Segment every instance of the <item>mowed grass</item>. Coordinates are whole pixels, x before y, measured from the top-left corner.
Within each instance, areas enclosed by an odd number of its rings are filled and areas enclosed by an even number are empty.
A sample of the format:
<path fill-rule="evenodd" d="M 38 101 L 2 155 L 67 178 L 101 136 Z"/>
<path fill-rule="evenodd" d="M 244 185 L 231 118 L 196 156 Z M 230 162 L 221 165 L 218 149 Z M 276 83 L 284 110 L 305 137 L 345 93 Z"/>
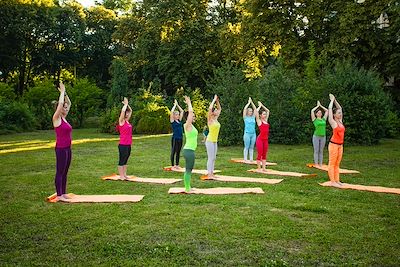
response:
<path fill-rule="evenodd" d="M 54 192 L 55 157 L 53 148 L 45 148 L 37 150 L 3 153 L 5 149 L 40 146 L 54 140 L 54 132 L 50 131 L 0 136 L 0 265 L 148 265 L 227 266 L 248 265 L 252 266 L 353 265 L 395 266 L 400 264 L 400 195 L 377 193 L 321 187 L 317 184 L 327 180 L 327 173 L 305 167 L 312 159 L 312 145 L 289 146 L 270 144 L 269 160 L 280 164 L 273 169 L 319 174 L 313 178 L 284 177 L 284 181 L 275 185 L 244 183 L 226 183 L 211 181 L 200 181 L 198 175 L 192 176 L 192 186 L 201 188 L 225 186 L 234 187 L 262 187 L 266 194 L 213 196 L 197 195 L 167 195 L 169 187 L 183 186 L 183 182 L 171 185 L 160 185 L 100 180 L 101 176 L 116 172 L 118 154 L 116 136 L 98 133 L 95 129 L 83 130 L 74 130 L 74 140 L 89 138 L 112 139 L 73 145 L 73 159 L 69 174 L 68 191 L 77 194 L 144 194 L 144 199 L 140 203 L 94 204 L 45 203 L 45 198 Z M 384 140 L 380 145 L 368 147 L 356 146 L 346 146 L 341 167 L 360 170 L 360 175 L 341 175 L 342 181 L 349 183 L 395 187 L 400 188 L 400 140 Z M 157 136 L 134 140 L 128 174 L 145 177 L 181 178 L 181 174 L 162 171 L 162 167 L 169 165 L 170 136 Z M 219 147 L 216 165 L 226 175 L 262 177 L 246 172 L 249 166 L 229 162 L 230 157 L 242 157 L 242 146 L 232 147 Z M 199 142 L 195 167 L 206 169 L 206 154 L 204 145 Z M 183 156 L 180 164 L 184 166 Z"/>

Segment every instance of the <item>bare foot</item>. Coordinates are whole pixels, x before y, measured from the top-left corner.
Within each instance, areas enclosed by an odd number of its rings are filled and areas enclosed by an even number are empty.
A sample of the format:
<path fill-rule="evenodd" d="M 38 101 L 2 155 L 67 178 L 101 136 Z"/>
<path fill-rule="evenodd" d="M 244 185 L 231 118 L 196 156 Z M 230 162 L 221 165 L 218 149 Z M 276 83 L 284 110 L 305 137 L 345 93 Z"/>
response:
<path fill-rule="evenodd" d="M 72 197 L 68 194 L 63 194 L 62 197 L 64 197 L 66 199 L 71 199 Z"/>
<path fill-rule="evenodd" d="M 66 202 L 69 200 L 62 195 L 61 196 L 57 196 L 56 199 L 57 201 Z"/>

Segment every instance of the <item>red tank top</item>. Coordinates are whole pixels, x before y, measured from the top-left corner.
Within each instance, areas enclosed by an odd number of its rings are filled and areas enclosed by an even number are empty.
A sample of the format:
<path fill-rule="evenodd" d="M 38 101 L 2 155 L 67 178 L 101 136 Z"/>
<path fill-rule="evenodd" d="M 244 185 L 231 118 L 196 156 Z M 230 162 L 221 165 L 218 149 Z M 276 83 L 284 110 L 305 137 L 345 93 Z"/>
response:
<path fill-rule="evenodd" d="M 56 148 L 67 148 L 71 146 L 71 141 L 72 139 L 71 135 L 72 131 L 72 126 L 66 121 L 62 118 L 61 119 L 61 124 L 57 127 L 55 127 L 56 139 Z"/>
<path fill-rule="evenodd" d="M 132 143 L 132 125 L 127 121 L 126 120 L 122 126 L 119 125 L 120 139 L 120 140 L 119 144 L 124 145 L 131 145 Z"/>
<path fill-rule="evenodd" d="M 267 123 L 263 123 L 263 121 L 259 127 L 259 137 L 264 140 L 268 140 L 269 135 L 269 131 L 270 125 Z"/>
<path fill-rule="evenodd" d="M 343 124 L 339 123 L 337 123 L 337 127 L 333 129 L 333 134 L 330 140 L 332 142 L 336 144 L 343 144 L 344 142 L 344 138 L 345 128 Z"/>

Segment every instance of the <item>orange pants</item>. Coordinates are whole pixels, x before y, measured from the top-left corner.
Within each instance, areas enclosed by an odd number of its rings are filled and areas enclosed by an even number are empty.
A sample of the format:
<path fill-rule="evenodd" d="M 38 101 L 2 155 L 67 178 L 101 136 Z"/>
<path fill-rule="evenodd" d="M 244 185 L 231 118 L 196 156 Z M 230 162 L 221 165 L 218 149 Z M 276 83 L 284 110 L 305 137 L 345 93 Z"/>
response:
<path fill-rule="evenodd" d="M 343 145 L 339 145 L 331 143 L 329 143 L 328 149 L 329 153 L 328 174 L 330 181 L 335 182 L 339 182 L 339 168 L 343 153 Z"/>

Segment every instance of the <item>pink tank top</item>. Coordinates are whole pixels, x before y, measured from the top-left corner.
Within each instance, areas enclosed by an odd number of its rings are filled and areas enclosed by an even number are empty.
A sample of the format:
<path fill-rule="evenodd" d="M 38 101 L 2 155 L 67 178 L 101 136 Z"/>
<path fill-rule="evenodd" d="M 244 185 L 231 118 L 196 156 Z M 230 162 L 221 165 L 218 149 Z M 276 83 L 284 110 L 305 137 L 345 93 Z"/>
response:
<path fill-rule="evenodd" d="M 55 128 L 56 138 L 56 148 L 67 148 L 71 146 L 71 142 L 72 138 L 71 136 L 72 130 L 72 126 L 66 121 L 62 118 L 61 119 L 61 125 Z"/>
<path fill-rule="evenodd" d="M 125 122 L 122 126 L 120 125 L 119 124 L 120 140 L 119 144 L 122 145 L 131 145 L 132 143 L 132 126 L 129 122 L 125 121 Z"/>
<path fill-rule="evenodd" d="M 269 135 L 269 131 L 270 125 L 268 123 L 266 124 L 262 122 L 260 126 L 259 127 L 259 132 L 260 130 L 259 137 L 263 140 L 268 140 Z"/>

